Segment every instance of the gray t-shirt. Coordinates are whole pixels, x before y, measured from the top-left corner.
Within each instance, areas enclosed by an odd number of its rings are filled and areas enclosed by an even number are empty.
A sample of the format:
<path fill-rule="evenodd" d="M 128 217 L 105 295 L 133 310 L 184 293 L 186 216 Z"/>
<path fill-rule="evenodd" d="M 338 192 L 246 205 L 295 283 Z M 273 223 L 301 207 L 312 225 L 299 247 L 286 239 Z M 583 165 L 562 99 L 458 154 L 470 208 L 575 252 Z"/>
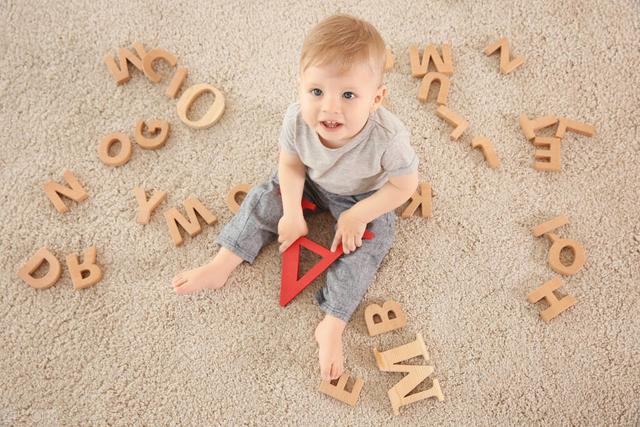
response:
<path fill-rule="evenodd" d="M 410 131 L 397 117 L 385 108 L 381 106 L 370 116 L 363 129 L 349 142 L 338 148 L 329 148 L 323 145 L 316 132 L 305 123 L 301 115 L 299 101 L 289 106 L 285 114 L 279 140 L 280 147 L 290 153 L 297 154 L 306 168 L 306 172 L 313 181 L 329 192 L 341 195 L 354 195 L 379 189 L 387 182 L 389 176 L 406 175 L 418 170 L 418 159 L 410 143 Z"/>

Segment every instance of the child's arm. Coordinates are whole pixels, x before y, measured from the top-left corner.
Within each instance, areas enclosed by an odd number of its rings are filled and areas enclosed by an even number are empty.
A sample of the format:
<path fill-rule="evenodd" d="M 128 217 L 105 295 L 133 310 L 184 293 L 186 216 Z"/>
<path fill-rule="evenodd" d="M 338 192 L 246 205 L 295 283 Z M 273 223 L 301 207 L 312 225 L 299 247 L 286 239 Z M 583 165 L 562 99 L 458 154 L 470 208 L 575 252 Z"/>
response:
<path fill-rule="evenodd" d="M 302 210 L 301 203 L 305 179 L 305 167 L 297 155 L 288 153 L 281 148 L 279 157 L 278 172 L 279 181 L 283 204 L 283 216 L 302 214 Z"/>
<path fill-rule="evenodd" d="M 376 218 L 398 207 L 408 200 L 414 193 L 418 185 L 418 170 L 413 173 L 408 175 L 396 176 L 390 176 L 388 182 L 383 185 L 380 189 L 365 199 L 361 200 L 351 207 L 354 216 L 366 224 L 372 221 Z"/>
<path fill-rule="evenodd" d="M 278 225 L 278 242 L 280 243 L 279 250 L 281 254 L 295 241 L 301 236 L 307 235 L 308 229 L 303 214 L 301 203 L 305 180 L 305 167 L 296 154 L 290 154 L 281 149 L 278 170 L 280 189 L 283 206 L 283 215 L 280 219 Z"/>
<path fill-rule="evenodd" d="M 418 185 L 418 170 L 411 174 L 400 176 L 390 176 L 389 181 L 374 193 L 365 199 L 361 200 L 343 212 L 338 219 L 337 228 L 331 247 L 332 253 L 337 247 L 341 242 L 346 255 L 362 245 L 362 237 L 367 224 L 381 215 L 398 207 L 413 195 Z"/>

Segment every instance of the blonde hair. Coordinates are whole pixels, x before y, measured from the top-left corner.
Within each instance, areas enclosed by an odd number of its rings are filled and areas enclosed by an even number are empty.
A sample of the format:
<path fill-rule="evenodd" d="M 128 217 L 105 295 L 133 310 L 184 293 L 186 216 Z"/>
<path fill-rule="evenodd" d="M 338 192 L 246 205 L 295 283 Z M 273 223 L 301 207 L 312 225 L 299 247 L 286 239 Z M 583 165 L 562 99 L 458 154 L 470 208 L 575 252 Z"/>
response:
<path fill-rule="evenodd" d="M 300 74 L 310 66 L 329 65 L 337 65 L 340 72 L 346 72 L 353 64 L 361 62 L 367 62 L 374 73 L 379 75 L 381 84 L 384 71 L 384 66 L 386 58 L 386 49 L 384 40 L 374 26 L 365 21 L 346 14 L 338 14 L 326 18 L 314 26 L 307 35 L 303 43 L 300 60 Z"/>

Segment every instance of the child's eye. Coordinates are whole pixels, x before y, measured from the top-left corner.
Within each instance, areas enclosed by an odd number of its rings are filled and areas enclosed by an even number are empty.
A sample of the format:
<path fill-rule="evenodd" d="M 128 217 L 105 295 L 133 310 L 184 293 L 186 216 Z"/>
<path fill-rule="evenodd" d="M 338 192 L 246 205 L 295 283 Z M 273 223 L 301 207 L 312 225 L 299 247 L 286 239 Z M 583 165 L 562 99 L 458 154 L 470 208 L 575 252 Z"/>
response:
<path fill-rule="evenodd" d="M 349 92 L 346 92 L 342 95 L 346 97 L 346 99 L 351 99 L 355 98 L 355 94 L 353 92 L 347 91 Z"/>
<path fill-rule="evenodd" d="M 320 96 L 322 93 L 321 89 L 315 88 L 311 90 L 312 94 L 316 96 Z"/>

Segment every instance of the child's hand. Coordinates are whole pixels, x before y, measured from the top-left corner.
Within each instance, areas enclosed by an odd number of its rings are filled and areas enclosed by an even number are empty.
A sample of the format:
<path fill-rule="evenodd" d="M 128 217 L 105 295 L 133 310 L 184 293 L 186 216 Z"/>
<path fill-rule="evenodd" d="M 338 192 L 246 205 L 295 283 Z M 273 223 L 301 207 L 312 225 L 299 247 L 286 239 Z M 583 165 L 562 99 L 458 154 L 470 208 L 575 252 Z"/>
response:
<path fill-rule="evenodd" d="M 331 251 L 334 252 L 339 244 L 342 243 L 344 255 L 356 250 L 356 247 L 362 246 L 362 237 L 366 229 L 367 223 L 362 221 L 354 215 L 354 212 L 351 208 L 342 213 L 338 219 L 335 237 L 331 246 Z"/>
<path fill-rule="evenodd" d="M 279 252 L 282 253 L 294 242 L 300 237 L 308 234 L 308 230 L 306 222 L 302 213 L 302 211 L 298 214 L 283 215 L 279 221 L 278 226 L 278 242 L 281 243 L 279 247 Z"/>

